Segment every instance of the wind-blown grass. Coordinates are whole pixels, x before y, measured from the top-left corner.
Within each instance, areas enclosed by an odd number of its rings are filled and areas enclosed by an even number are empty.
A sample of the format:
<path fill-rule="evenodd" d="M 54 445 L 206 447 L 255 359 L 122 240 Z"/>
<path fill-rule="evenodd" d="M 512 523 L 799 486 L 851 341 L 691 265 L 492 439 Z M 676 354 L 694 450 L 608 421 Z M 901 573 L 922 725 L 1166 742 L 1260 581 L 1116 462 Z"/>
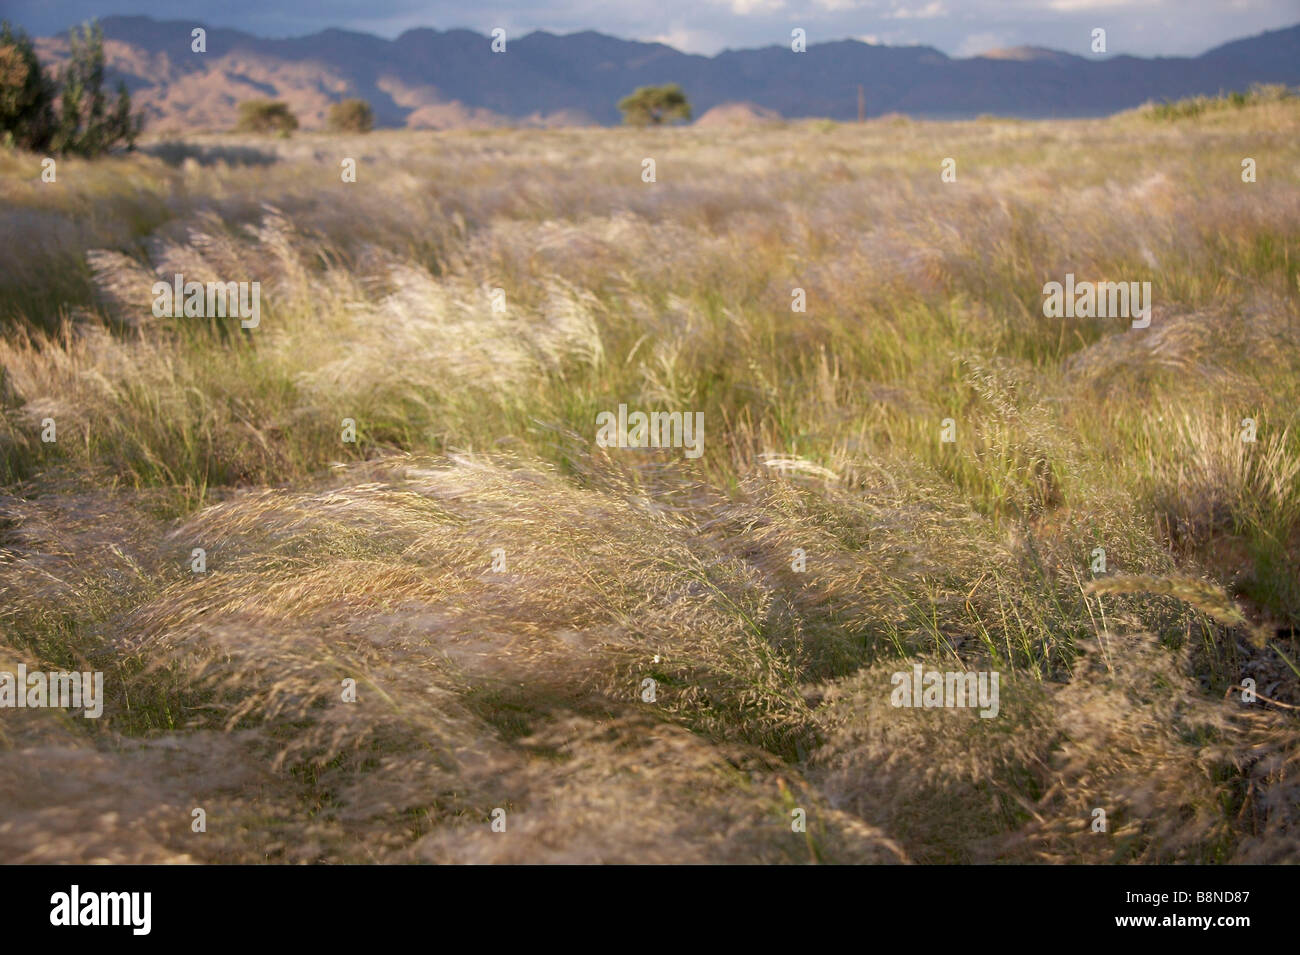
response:
<path fill-rule="evenodd" d="M 0 262 L 0 665 L 104 670 L 108 701 L 100 721 L 50 710 L 0 710 L 0 838 L 15 861 L 787 861 L 1295 861 L 1300 535 L 1300 347 L 1293 332 L 1300 298 L 1300 110 L 1272 95 L 1171 125 L 1144 121 L 795 124 L 750 132 L 595 130 L 298 137 L 255 145 L 201 138 L 99 163 L 61 162 L 57 184 L 39 182 L 39 156 L 0 154 L 5 228 Z M 1001 715 L 890 707 L 890 675 L 920 662 L 940 670 L 998 670 Z M 1151 281 L 1155 308 L 1147 330 L 1120 319 L 1044 319 L 1041 288 L 1070 272 L 1082 280 Z M 704 455 L 597 447 L 595 416 L 618 407 L 705 413 Z M 188 279 L 262 282 L 262 321 L 153 318 L 150 285 L 179 272 Z M 1258 159 L 1259 183 L 1240 182 L 1241 156 Z M 343 156 L 358 158 L 358 182 L 339 181 Z M 643 156 L 658 159 L 658 183 L 640 181 Z M 944 156 L 958 158 L 958 182 L 939 181 Z M 1261 701 L 1240 702 L 1248 678 Z"/>

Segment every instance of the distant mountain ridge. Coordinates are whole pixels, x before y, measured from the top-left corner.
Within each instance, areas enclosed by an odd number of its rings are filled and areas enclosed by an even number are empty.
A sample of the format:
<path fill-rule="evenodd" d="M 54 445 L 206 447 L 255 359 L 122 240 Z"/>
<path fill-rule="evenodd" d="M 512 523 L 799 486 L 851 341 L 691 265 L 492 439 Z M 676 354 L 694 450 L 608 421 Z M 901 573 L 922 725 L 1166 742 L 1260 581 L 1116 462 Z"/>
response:
<path fill-rule="evenodd" d="M 1030 118 L 1104 115 L 1148 101 L 1246 88 L 1255 82 L 1300 84 L 1300 24 L 1223 44 L 1197 57 L 1098 57 L 1025 46 L 957 60 L 929 46 L 888 47 L 847 40 L 811 44 L 805 53 L 793 53 L 788 46 L 725 51 L 712 57 L 683 53 L 663 44 L 624 40 L 590 31 L 561 36 L 541 31 L 508 40 L 507 53 L 491 53 L 489 37 L 467 30 L 413 29 L 393 40 L 335 29 L 292 39 L 265 39 L 231 29 L 206 27 L 206 53 L 191 53 L 192 22 L 116 16 L 102 19 L 111 80 L 124 79 L 152 132 L 230 128 L 240 101 L 255 97 L 286 99 L 306 128 L 321 126 L 330 103 L 356 95 L 371 102 L 378 125 L 439 128 L 453 126 L 607 124 L 620 121 L 615 102 L 639 85 L 680 82 L 699 115 L 716 106 L 740 101 L 790 117 L 857 118 L 857 85 L 864 86 L 868 115 L 893 112 L 956 119 L 987 113 Z M 58 61 L 67 51 L 65 36 L 37 39 L 41 59 Z"/>

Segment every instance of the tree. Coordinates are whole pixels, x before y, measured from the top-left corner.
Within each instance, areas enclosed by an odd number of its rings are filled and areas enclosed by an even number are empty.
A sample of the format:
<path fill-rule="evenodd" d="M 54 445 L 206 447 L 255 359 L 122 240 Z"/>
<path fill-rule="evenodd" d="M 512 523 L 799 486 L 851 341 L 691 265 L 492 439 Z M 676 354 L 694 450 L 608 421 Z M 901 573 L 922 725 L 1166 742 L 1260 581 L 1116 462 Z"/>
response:
<path fill-rule="evenodd" d="M 58 75 L 61 94 L 58 123 L 50 144 L 53 151 L 89 157 L 104 153 L 121 141 L 132 147 L 141 122 L 132 116 L 130 98 L 124 83 L 119 82 L 116 103 L 110 108 L 103 89 L 105 63 L 102 31 L 97 23 L 83 25 L 79 33 L 76 29 L 69 32 L 70 57 Z"/>
<path fill-rule="evenodd" d="M 236 126 L 236 130 L 262 133 L 273 132 L 287 134 L 298 127 L 298 121 L 285 102 L 262 99 L 244 101 L 239 104 L 239 118 Z"/>
<path fill-rule="evenodd" d="M 624 122 L 634 126 L 658 125 L 675 120 L 689 121 L 692 117 L 691 107 L 681 87 L 676 83 L 653 87 L 641 87 L 618 103 L 618 108 L 624 113 Z"/>
<path fill-rule="evenodd" d="M 16 35 L 7 21 L 0 26 L 0 136 L 6 144 L 34 151 L 43 150 L 48 146 L 55 130 L 54 102 L 55 86 L 42 71 L 30 39 L 21 30 Z"/>
<path fill-rule="evenodd" d="M 372 108 L 366 101 L 358 98 L 351 98 L 332 104 L 328 111 L 327 122 L 329 129 L 341 132 L 365 133 L 371 131 L 374 125 Z"/>

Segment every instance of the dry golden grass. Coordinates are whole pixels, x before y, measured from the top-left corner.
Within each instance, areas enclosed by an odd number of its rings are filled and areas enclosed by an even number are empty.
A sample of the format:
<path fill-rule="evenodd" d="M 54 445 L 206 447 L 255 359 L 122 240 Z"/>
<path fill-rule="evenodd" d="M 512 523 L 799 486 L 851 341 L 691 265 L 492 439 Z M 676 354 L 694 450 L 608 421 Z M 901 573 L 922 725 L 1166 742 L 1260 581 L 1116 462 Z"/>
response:
<path fill-rule="evenodd" d="M 1274 100 L 1163 123 L 1142 112 L 1104 121 L 818 124 L 739 130 L 588 130 L 196 140 L 97 163 L 60 162 L 58 185 L 40 183 L 38 157 L 0 152 L 0 464 L 0 665 L 103 670 L 108 700 L 100 721 L 55 710 L 0 710 L 0 857 L 20 861 L 261 862 L 1296 862 L 1300 583 L 1300 345 L 1292 332 L 1300 301 L 1300 109 Z M 1043 318 L 1041 286 L 1069 272 L 1096 280 L 1152 280 L 1156 305 L 1149 330 L 1119 320 Z M 188 279 L 262 282 L 262 324 L 152 317 L 149 286 L 178 271 Z M 890 706 L 890 676 L 919 662 L 939 670 L 998 670 L 1000 715 Z M 595 414 L 618 407 L 705 413 L 704 456 L 597 447 Z M 1259 159 L 1260 183 L 1239 182 L 1241 155 Z M 358 158 L 358 182 L 339 182 L 341 157 Z M 958 158 L 958 183 L 939 182 L 942 157 Z M 658 183 L 639 180 L 644 156 L 658 158 Z M 1241 703 L 1242 680 L 1254 679 L 1261 701 Z M 807 291 L 808 312 L 790 311 L 792 288 Z M 957 423 L 956 444 L 938 441 L 943 418 Z M 40 441 L 43 419 L 57 421 L 58 442 Z"/>

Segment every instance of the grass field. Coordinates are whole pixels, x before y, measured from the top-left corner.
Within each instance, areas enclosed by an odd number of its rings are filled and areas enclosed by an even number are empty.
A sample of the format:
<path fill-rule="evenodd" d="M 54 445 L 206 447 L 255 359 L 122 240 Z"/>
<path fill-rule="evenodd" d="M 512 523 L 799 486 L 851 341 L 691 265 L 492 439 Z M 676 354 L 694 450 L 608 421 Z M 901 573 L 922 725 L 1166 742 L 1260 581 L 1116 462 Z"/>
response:
<path fill-rule="evenodd" d="M 42 182 L 40 156 L 0 151 L 0 669 L 103 671 L 103 717 L 49 708 L 0 711 L 0 852 L 8 861 L 1300 862 L 1300 169 L 1300 99 L 1262 96 L 1226 107 L 1148 109 L 1098 121 L 804 122 L 740 129 L 379 132 L 354 138 L 201 136 L 95 162 L 59 160 L 56 182 Z M 261 282 L 261 321 L 153 316 L 151 286 L 178 273 L 193 281 Z M 599 446 L 596 419 L 619 408 L 703 413 L 702 453 Z M 1077 280 L 1151 282 L 1152 320 L 1044 317 L 1044 283 Z M 924 669 L 1000 674 L 999 711 L 892 706 L 892 673 Z"/>

